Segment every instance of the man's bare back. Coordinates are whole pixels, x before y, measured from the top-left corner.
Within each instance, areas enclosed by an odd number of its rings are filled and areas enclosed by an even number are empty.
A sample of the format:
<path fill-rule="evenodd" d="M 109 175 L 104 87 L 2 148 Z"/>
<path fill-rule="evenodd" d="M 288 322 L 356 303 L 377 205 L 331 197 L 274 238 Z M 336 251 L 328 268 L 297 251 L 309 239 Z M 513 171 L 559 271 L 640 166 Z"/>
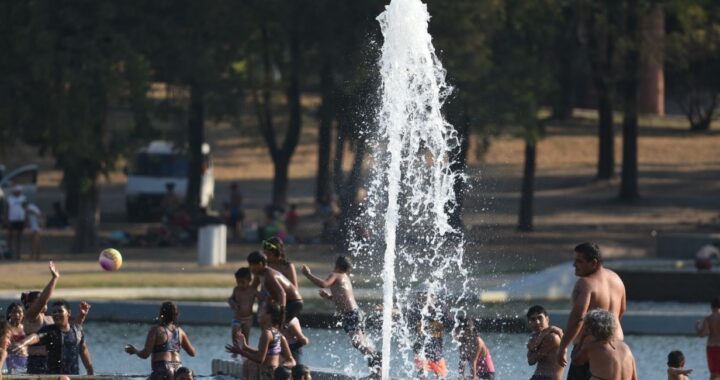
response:
<path fill-rule="evenodd" d="M 583 346 L 583 350 L 586 350 L 590 365 L 590 371 L 592 374 L 591 380 L 633 380 L 637 379 L 635 360 L 629 348 L 623 341 L 615 339 L 607 342 L 603 341 L 599 341 L 588 343 Z"/>
<path fill-rule="evenodd" d="M 619 322 L 626 309 L 626 296 L 624 284 L 617 274 L 611 270 L 602 267 L 594 273 L 585 277 L 581 277 L 577 282 L 573 294 L 573 304 L 585 305 L 583 314 L 589 310 L 598 308 L 610 311 L 615 317 L 618 324 L 615 337 L 622 341 L 624 338 L 622 328 Z"/>
<path fill-rule="evenodd" d="M 348 275 L 344 273 L 333 272 L 331 275 L 334 279 L 330 288 L 332 300 L 336 306 L 337 311 L 340 313 L 346 313 L 358 309 L 358 307 L 355 299 L 351 281 Z"/>
<path fill-rule="evenodd" d="M 263 276 L 263 286 L 268 291 L 272 298 L 274 300 L 280 304 L 283 305 L 289 301 L 302 300 L 302 298 L 297 288 L 284 276 L 279 272 L 269 267 L 266 267 Z"/>
<path fill-rule="evenodd" d="M 713 310 L 713 312 L 708 316 L 701 320 L 698 326 L 698 335 L 708 337 L 707 342 L 707 346 L 714 347 L 720 347 L 720 310 Z"/>

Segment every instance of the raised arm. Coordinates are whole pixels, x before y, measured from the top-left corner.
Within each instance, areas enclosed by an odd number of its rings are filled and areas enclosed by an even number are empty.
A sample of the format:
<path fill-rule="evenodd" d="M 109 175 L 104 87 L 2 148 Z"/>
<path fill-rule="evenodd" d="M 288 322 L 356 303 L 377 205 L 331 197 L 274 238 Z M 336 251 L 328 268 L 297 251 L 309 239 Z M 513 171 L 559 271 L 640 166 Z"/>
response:
<path fill-rule="evenodd" d="M 264 361 L 267 354 L 269 344 L 272 338 L 272 333 L 268 330 L 263 330 L 260 337 L 258 349 L 254 349 L 248 346 L 244 335 L 241 339 L 242 343 L 241 347 L 231 346 L 227 345 L 225 349 L 230 352 L 242 355 L 248 359 L 260 364 Z"/>
<path fill-rule="evenodd" d="M 312 283 L 321 288 L 328 288 L 336 282 L 336 277 L 334 273 L 329 274 L 326 280 L 322 280 L 322 279 L 312 274 L 310 269 L 307 265 L 303 265 L 302 272 Z"/>
<path fill-rule="evenodd" d="M 79 312 L 75 322 L 78 325 L 83 325 L 85 320 L 86 320 L 88 314 L 91 307 L 89 303 L 85 301 L 81 301 L 79 304 Z"/>
<path fill-rule="evenodd" d="M 28 336 L 23 340 L 11 346 L 11 352 L 16 353 L 20 353 L 26 347 L 39 343 L 42 337 L 38 334 L 32 334 Z"/>
<path fill-rule="evenodd" d="M 83 343 L 80 350 L 80 356 L 87 373 L 87 375 L 94 375 L 94 370 L 92 360 L 86 342 L 83 342 Z"/>
<path fill-rule="evenodd" d="M 192 344 L 191 343 L 187 335 L 184 330 L 180 329 L 181 347 L 193 358 L 196 354 L 196 350 Z"/>
<path fill-rule="evenodd" d="M 564 334 L 560 342 L 560 346 L 558 350 L 558 363 L 564 367 L 567 363 L 567 349 L 570 344 L 576 337 L 582 329 L 582 320 L 589 307 L 591 297 L 589 289 L 586 282 L 582 279 L 577 281 L 577 282 L 573 291 L 572 298 L 573 307 L 568 317 L 567 326 Z"/>
<path fill-rule="evenodd" d="M 49 264 L 48 264 L 51 275 L 51 279 L 43 290 L 38 298 L 32 304 L 28 309 L 25 314 L 25 319 L 30 320 L 37 319 L 40 313 L 46 306 L 53 293 L 57 283 L 60 276 L 59 272 L 57 270 L 53 261 L 49 261 Z"/>
<path fill-rule="evenodd" d="M 124 350 L 129 354 L 133 355 L 133 354 L 143 359 L 148 358 L 152 353 L 155 342 L 155 338 L 157 334 L 157 325 L 149 330 L 143 350 L 138 351 L 133 345 L 127 345 Z"/>

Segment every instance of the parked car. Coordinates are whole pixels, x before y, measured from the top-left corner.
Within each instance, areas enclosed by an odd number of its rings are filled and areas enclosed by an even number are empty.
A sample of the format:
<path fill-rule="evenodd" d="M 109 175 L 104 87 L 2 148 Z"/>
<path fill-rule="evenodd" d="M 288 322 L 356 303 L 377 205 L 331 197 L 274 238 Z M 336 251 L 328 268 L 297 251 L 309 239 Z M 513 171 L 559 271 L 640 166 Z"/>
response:
<path fill-rule="evenodd" d="M 128 177 L 125 190 L 126 198 L 126 215 L 129 220 L 156 218 L 162 215 L 161 202 L 166 192 L 166 184 L 173 183 L 175 193 L 183 202 L 187 191 L 189 164 L 189 157 L 186 150 L 177 147 L 170 141 L 153 141 L 153 142 L 137 151 L 132 160 L 131 164 L 126 170 Z M 201 183 L 200 207 L 209 207 L 212 203 L 214 196 L 214 184 L 213 165 L 210 153 L 210 146 L 206 143 L 202 145 L 203 159 L 203 169 Z"/>

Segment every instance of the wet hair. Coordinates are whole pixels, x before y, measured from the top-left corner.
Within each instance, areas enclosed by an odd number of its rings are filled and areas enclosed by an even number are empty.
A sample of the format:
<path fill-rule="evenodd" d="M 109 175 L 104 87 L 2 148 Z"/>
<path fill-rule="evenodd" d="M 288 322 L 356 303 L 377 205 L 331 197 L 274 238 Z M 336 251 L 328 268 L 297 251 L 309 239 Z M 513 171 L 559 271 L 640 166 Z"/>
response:
<path fill-rule="evenodd" d="M 341 256 L 338 256 L 335 263 L 335 267 L 342 271 L 344 273 L 349 273 L 352 269 L 352 264 L 351 260 L 347 257 L 343 255 L 339 255 Z"/>
<path fill-rule="evenodd" d="M 22 303 L 18 302 L 13 302 L 7 307 L 6 312 L 6 320 L 9 321 L 11 313 L 17 308 L 21 308 L 24 312 L 24 308 L 25 309 Z"/>
<path fill-rule="evenodd" d="M 593 309 L 586 314 L 584 318 L 584 322 L 589 331 L 592 336 L 601 341 L 605 341 L 611 338 L 614 334 L 617 328 L 617 324 L 613 315 L 613 314 L 606 310 L 602 309 Z"/>
<path fill-rule="evenodd" d="M 532 315 L 539 314 L 545 315 L 547 317 L 548 315 L 546 310 L 543 306 L 539 305 L 535 305 L 531 307 L 527 310 L 526 316 L 529 320 L 530 319 Z"/>
<path fill-rule="evenodd" d="M 65 308 L 66 311 L 71 312 L 72 310 L 72 309 L 67 301 L 63 300 L 56 300 L 58 301 L 54 301 L 52 304 L 53 307 L 59 306 Z"/>
<path fill-rule="evenodd" d="M 284 317 L 284 311 L 282 307 L 273 302 L 268 302 L 266 308 L 266 313 L 270 316 L 272 325 L 279 325 L 283 323 Z"/>
<path fill-rule="evenodd" d="M 720 297 L 715 297 L 711 302 L 711 307 L 715 309 L 716 309 L 720 308 Z"/>
<path fill-rule="evenodd" d="M 276 237 L 271 237 L 262 241 L 262 246 L 263 250 L 271 253 L 279 258 L 281 263 L 286 264 L 291 263 L 287 259 L 285 252 L 284 242 L 280 238 Z"/>
<path fill-rule="evenodd" d="M 306 375 L 310 375 L 311 373 L 310 369 L 306 366 L 301 364 L 299 364 L 292 368 L 292 374 L 293 380 L 298 380 L 302 378 L 302 377 Z"/>
<path fill-rule="evenodd" d="M 252 278 L 252 274 L 248 267 L 241 267 L 236 271 L 234 275 L 236 279 L 246 279 L 251 280 Z"/>
<path fill-rule="evenodd" d="M 30 292 L 25 292 L 21 294 L 20 301 L 22 302 L 26 309 L 28 309 L 32 304 L 36 300 L 40 297 L 41 292 L 37 291 L 28 291 Z"/>
<path fill-rule="evenodd" d="M 174 376 L 176 379 L 181 376 L 186 375 L 194 375 L 192 370 L 190 368 L 182 366 L 175 371 Z"/>
<path fill-rule="evenodd" d="M 684 365 L 685 359 L 684 354 L 680 351 L 675 351 L 669 352 L 667 362 L 668 367 L 678 368 Z"/>
<path fill-rule="evenodd" d="M 258 251 L 253 251 L 247 256 L 247 260 L 250 265 L 262 263 L 267 265 L 267 257 L 262 253 Z"/>
<path fill-rule="evenodd" d="M 282 366 L 275 368 L 275 369 L 273 373 L 273 379 L 276 380 L 291 380 L 291 375 L 292 375 L 291 371 L 283 366 Z"/>
<path fill-rule="evenodd" d="M 587 261 L 597 260 L 599 264 L 603 262 L 602 254 L 599 246 L 595 243 L 585 242 L 576 246 L 574 249 L 575 252 L 582 254 Z"/>
<path fill-rule="evenodd" d="M 160 324 L 166 326 L 172 324 L 177 324 L 178 320 L 179 312 L 177 306 L 173 302 L 167 301 L 161 304 L 159 315 L 158 319 L 159 319 Z"/>

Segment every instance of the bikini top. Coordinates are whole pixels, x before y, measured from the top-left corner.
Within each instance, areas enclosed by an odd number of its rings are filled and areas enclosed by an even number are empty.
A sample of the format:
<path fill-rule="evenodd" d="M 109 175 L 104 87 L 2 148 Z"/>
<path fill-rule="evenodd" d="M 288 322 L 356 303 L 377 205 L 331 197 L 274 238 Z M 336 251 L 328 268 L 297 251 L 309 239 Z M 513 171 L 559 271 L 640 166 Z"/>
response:
<path fill-rule="evenodd" d="M 267 355 L 273 356 L 280 355 L 281 351 L 281 334 L 276 330 L 272 330 L 273 336 L 272 340 L 268 348 Z"/>
<path fill-rule="evenodd" d="M 478 370 L 482 372 L 489 373 L 494 373 L 495 371 L 494 363 L 493 363 L 489 350 L 487 350 L 485 357 L 478 360 Z"/>
<path fill-rule="evenodd" d="M 165 326 L 161 326 L 165 331 L 167 339 L 164 343 L 159 344 L 155 345 L 153 349 L 153 353 L 159 353 L 172 352 L 179 353 L 181 345 L 180 342 L 179 326 L 172 330 L 169 329 Z"/>
<path fill-rule="evenodd" d="M 12 341 L 15 342 L 20 342 L 24 340 L 26 336 L 24 333 L 20 333 L 22 334 L 12 334 L 11 337 Z"/>

